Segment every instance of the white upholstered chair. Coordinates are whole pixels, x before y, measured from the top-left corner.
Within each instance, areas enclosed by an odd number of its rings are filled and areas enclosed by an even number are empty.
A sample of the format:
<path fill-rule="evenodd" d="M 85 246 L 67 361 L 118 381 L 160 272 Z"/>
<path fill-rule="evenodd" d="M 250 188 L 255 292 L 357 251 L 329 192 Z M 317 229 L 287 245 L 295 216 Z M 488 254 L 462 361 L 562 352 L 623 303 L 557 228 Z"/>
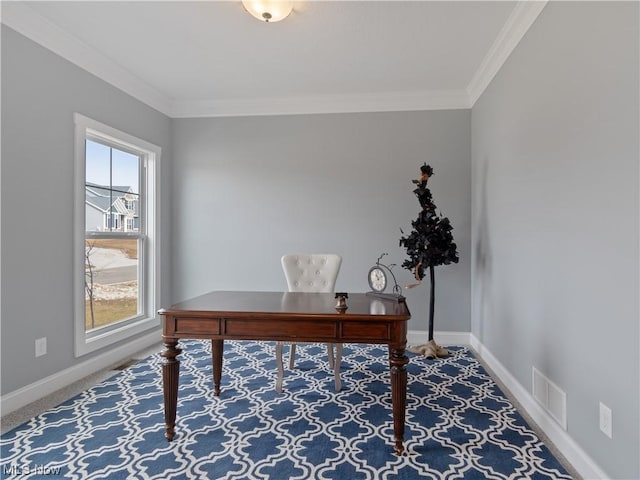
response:
<path fill-rule="evenodd" d="M 282 257 L 281 262 L 290 292 L 333 292 L 341 264 L 341 256 L 334 254 L 289 254 Z M 336 392 L 341 389 L 341 384 L 339 372 L 342 355 L 342 344 L 336 344 L 336 358 L 334 352 L 333 344 L 326 344 L 329 363 L 334 372 Z M 276 383 L 276 391 L 281 393 L 284 374 L 282 356 L 283 342 L 277 342 L 276 347 L 276 357 L 278 368 L 278 375 Z M 294 368 L 296 343 L 291 343 L 289 367 Z"/>

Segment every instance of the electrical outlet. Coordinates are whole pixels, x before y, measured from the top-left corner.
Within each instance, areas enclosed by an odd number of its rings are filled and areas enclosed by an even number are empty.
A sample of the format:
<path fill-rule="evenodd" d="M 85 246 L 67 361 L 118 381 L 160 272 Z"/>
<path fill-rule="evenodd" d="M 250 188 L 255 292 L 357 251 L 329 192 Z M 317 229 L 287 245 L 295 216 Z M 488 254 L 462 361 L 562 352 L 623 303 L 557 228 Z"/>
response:
<path fill-rule="evenodd" d="M 45 355 L 47 352 L 47 339 L 48 338 L 44 337 L 35 340 L 35 357 L 39 357 Z"/>
<path fill-rule="evenodd" d="M 612 438 L 612 412 L 610 408 L 605 405 L 600 401 L 600 406 L 599 421 L 600 429 L 604 434 L 610 438 Z"/>

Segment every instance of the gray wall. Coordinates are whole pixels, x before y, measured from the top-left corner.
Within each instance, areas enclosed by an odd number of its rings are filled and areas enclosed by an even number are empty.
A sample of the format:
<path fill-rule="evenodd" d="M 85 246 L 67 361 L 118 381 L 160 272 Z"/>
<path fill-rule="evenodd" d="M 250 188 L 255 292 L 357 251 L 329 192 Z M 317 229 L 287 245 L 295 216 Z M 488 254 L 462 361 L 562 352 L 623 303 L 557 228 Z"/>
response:
<path fill-rule="evenodd" d="M 170 119 L 2 25 L 2 104 L 1 257 L 2 279 L 1 301 L 2 393 L 5 394 L 72 366 L 90 357 L 74 358 L 72 269 L 73 229 L 74 124 L 73 113 L 77 112 L 160 146 L 163 150 L 163 167 L 170 172 Z M 34 358 L 34 340 L 41 337 L 48 337 L 48 355 Z M 165 281 L 160 298 L 168 298 L 170 271 L 164 267 Z M 168 214 L 163 223 L 167 260 L 169 248 Z M 167 178 L 162 191 L 168 204 L 170 186 Z"/>
<path fill-rule="evenodd" d="M 283 290 L 286 285 L 279 258 L 289 252 L 336 252 L 344 258 L 336 287 L 337 291 L 362 292 L 368 290 L 366 274 L 381 252 L 388 252 L 390 262 L 399 264 L 394 270 L 401 285 L 411 282 L 411 273 L 399 267 L 406 256 L 398 245 L 401 226 L 406 232 L 420 210 L 411 181 L 419 176 L 419 166 L 426 161 L 434 167 L 435 173 L 430 182 L 434 200 L 442 213 L 451 219 L 460 253 L 461 263 L 437 268 L 436 330 L 469 332 L 470 302 L 470 111 L 455 111 L 311 115 L 239 118 L 173 120 L 173 145 L 175 160 L 172 178 L 175 201 L 173 205 L 173 294 L 176 301 L 214 289 Z M 410 329 L 426 329 L 427 283 L 407 293 L 412 316 Z"/>
<path fill-rule="evenodd" d="M 473 259 L 472 270 L 472 331 L 524 387 L 530 388 L 533 365 L 568 393 L 568 433 L 612 478 L 639 479 L 639 304 L 639 188 L 638 3 L 550 2 L 472 110 Z M 599 432 L 598 412 L 600 400 L 613 411 L 613 441 Z"/>

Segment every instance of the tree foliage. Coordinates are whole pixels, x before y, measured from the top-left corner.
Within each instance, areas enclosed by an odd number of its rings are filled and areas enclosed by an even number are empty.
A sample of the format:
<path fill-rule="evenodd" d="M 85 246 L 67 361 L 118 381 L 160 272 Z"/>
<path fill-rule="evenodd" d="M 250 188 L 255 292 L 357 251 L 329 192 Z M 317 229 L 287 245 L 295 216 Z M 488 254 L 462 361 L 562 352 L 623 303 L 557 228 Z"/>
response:
<path fill-rule="evenodd" d="M 417 186 L 413 191 L 421 205 L 421 210 L 417 217 L 412 223 L 413 230 L 407 235 L 401 230 L 400 246 L 405 247 L 408 258 L 402 263 L 402 267 L 413 272 L 417 280 L 423 280 L 426 268 L 446 264 L 455 263 L 459 261 L 457 249 L 452 233 L 453 228 L 448 218 L 436 213 L 437 208 L 432 199 L 432 195 L 427 185 L 428 180 L 433 174 L 433 168 L 425 163 L 421 168 L 421 177 L 417 180 L 411 180 Z"/>

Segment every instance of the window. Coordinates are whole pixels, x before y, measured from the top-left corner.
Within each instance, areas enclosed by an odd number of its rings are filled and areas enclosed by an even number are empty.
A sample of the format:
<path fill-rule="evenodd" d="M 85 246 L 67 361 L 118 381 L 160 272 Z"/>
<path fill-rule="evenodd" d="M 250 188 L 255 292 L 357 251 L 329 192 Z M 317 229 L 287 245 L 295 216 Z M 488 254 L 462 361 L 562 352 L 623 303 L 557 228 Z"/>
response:
<path fill-rule="evenodd" d="M 159 289 L 159 237 L 158 233 L 159 199 L 157 186 L 159 175 L 160 148 L 76 113 L 75 118 L 76 131 L 75 228 L 75 344 L 76 356 L 83 355 L 159 325 L 157 317 L 156 293 Z"/>

